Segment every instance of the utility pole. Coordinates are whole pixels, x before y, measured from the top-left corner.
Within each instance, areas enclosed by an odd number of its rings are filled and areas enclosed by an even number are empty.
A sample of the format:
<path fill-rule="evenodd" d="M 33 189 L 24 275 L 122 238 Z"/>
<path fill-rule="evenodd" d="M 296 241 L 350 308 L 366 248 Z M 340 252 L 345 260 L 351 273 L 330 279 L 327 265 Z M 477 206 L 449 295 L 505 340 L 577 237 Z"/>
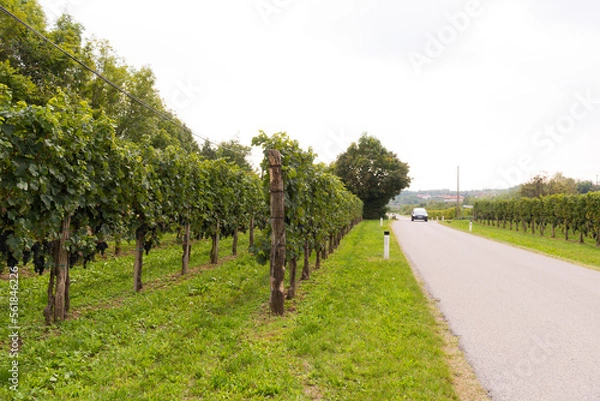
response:
<path fill-rule="evenodd" d="M 457 191 L 456 204 L 457 202 L 456 211 L 456 215 L 457 219 L 461 217 L 460 197 L 460 191 L 459 186 L 460 182 L 459 175 L 459 166 L 457 166 Z"/>

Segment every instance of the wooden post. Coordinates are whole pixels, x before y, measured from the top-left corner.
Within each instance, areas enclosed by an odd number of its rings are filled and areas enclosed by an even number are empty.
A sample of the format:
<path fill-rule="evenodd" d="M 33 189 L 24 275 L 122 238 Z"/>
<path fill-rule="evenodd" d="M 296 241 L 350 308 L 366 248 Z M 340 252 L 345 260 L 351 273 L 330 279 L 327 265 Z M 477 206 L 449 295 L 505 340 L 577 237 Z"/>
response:
<path fill-rule="evenodd" d="M 143 258 L 144 252 L 144 243 L 146 231 L 146 226 L 142 224 L 136 231 L 136 247 L 135 251 L 134 272 L 134 292 L 140 292 L 143 286 L 142 281 Z"/>
<path fill-rule="evenodd" d="M 254 233 L 255 221 L 254 216 L 251 217 L 249 228 L 249 249 L 251 249 L 254 245 Z"/>
<path fill-rule="evenodd" d="M 190 256 L 191 250 L 190 238 L 191 234 L 191 226 L 189 222 L 185 224 L 184 230 L 183 245 L 182 268 L 182 275 L 187 274 L 188 270 Z"/>
<path fill-rule="evenodd" d="M 54 242 L 54 266 L 50 275 L 48 291 L 48 302 L 47 307 L 43 310 L 47 325 L 66 320 L 69 301 L 68 254 L 66 247 L 66 242 L 69 238 L 70 222 L 70 215 L 67 215 L 61 223 L 61 230 L 59 239 Z"/>
<path fill-rule="evenodd" d="M 309 280 L 310 278 L 310 269 L 309 260 L 311 252 L 311 250 L 310 243 L 308 239 L 305 239 L 304 248 L 304 257 L 302 274 L 301 276 L 301 280 Z"/>
<path fill-rule="evenodd" d="M 329 254 L 332 254 L 334 251 L 334 234 L 330 234 L 329 239 L 329 251 L 328 249 Z"/>
<path fill-rule="evenodd" d="M 316 252 L 315 269 L 317 270 L 321 268 L 321 258 L 322 252 L 317 249 Z"/>
<path fill-rule="evenodd" d="M 239 232 L 237 227 L 236 227 L 233 234 L 232 253 L 233 256 L 237 256 L 238 241 L 239 237 Z"/>
<path fill-rule="evenodd" d="M 296 279 L 297 269 L 297 257 L 295 256 L 289 259 L 290 282 L 287 294 L 287 299 L 290 300 L 295 298 L 295 296 L 297 285 Z"/>
<path fill-rule="evenodd" d="M 118 257 L 119 256 L 121 255 L 121 234 L 117 234 L 116 236 L 115 234 L 115 241 L 114 256 Z"/>
<path fill-rule="evenodd" d="M 214 235 L 212 237 L 212 244 L 210 254 L 210 263 L 213 264 L 217 264 L 218 262 L 219 248 L 220 226 L 220 222 L 221 221 L 217 220 L 216 225 L 216 231 Z"/>
<path fill-rule="evenodd" d="M 47 326 L 53 323 L 53 314 L 55 298 L 54 294 L 54 290 L 56 271 L 56 265 L 50 271 L 49 282 L 47 292 L 48 300 L 47 305 L 43 312 Z"/>
<path fill-rule="evenodd" d="M 313 236 L 314 244 L 314 248 L 316 256 L 315 265 L 315 269 L 320 269 L 321 265 L 321 250 L 319 241 L 317 239 L 316 233 L 314 233 Z"/>
<path fill-rule="evenodd" d="M 68 253 L 66 249 L 66 242 L 69 238 L 70 216 L 67 216 L 61 225 L 61 232 L 58 244 L 57 257 L 55 260 L 57 266 L 56 285 L 54 316 L 54 321 L 57 322 L 64 321 L 66 318 L 67 287 L 68 267 Z"/>
<path fill-rule="evenodd" d="M 283 179 L 281 165 L 281 155 L 279 151 L 272 149 L 268 151 L 270 182 L 270 202 L 272 234 L 271 238 L 270 271 L 270 307 L 272 312 L 278 315 L 284 315 L 284 282 L 286 250 L 285 222 L 284 221 L 284 202 Z"/>

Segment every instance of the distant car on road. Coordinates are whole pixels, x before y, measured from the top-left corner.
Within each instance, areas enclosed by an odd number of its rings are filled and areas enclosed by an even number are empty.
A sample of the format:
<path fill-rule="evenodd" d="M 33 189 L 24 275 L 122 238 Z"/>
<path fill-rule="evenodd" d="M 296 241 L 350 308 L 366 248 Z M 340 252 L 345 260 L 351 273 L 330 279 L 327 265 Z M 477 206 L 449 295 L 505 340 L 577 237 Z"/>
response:
<path fill-rule="evenodd" d="M 422 220 L 426 222 L 428 221 L 428 214 L 425 208 L 415 208 L 412 210 L 411 221 L 420 220 Z"/>

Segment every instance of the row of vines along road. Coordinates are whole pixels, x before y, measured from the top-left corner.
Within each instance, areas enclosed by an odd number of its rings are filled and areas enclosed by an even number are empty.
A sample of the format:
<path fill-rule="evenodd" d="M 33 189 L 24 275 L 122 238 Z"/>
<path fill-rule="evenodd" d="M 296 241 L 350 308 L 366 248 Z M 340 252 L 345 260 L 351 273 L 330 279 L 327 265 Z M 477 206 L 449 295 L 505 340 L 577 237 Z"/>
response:
<path fill-rule="evenodd" d="M 43 313 L 48 324 L 66 319 L 70 304 L 70 286 L 69 269 L 83 259 L 84 264 L 111 239 L 118 247 L 122 240 L 135 240 L 135 260 L 133 270 L 134 291 L 142 290 L 143 255 L 157 244 L 162 232 L 180 232 L 182 241 L 182 274 L 187 274 L 192 238 L 211 240 L 211 263 L 218 263 L 219 237 L 233 236 L 233 255 L 237 253 L 237 233 L 249 230 L 251 249 L 265 262 L 270 259 L 270 228 L 267 224 L 269 193 L 268 158 L 263 163 L 263 181 L 253 173 L 223 159 L 205 160 L 199 155 L 173 146 L 161 149 L 141 145 L 116 136 L 113 122 L 102 114 L 96 116 L 85 102 L 72 102 L 67 95 L 59 94 L 43 106 L 13 102 L 8 88 L 0 84 L 0 263 L 12 269 L 32 260 L 37 274 L 49 270 L 48 301 Z M 290 283 L 287 298 L 295 297 L 298 259 L 304 258 L 301 279 L 308 279 L 310 274 L 309 260 L 313 250 L 316 254 L 316 268 L 337 246 L 343 237 L 362 217 L 363 204 L 323 164 L 315 164 L 313 151 L 304 151 L 284 133 L 268 136 L 262 132 L 253 141 L 253 145 L 281 151 L 285 206 L 285 259 L 290 271 Z M 264 236 L 254 243 L 254 226 L 267 227 Z M 283 313 L 283 283 L 280 288 L 281 304 L 276 313 Z"/>
<path fill-rule="evenodd" d="M 257 241 L 256 250 L 263 260 L 271 260 L 271 310 L 277 314 L 284 314 L 283 265 L 276 266 L 277 262 L 273 256 L 277 250 L 272 248 L 285 245 L 285 255 L 281 255 L 288 267 L 290 277 L 287 298 L 292 300 L 296 295 L 298 259 L 303 259 L 301 279 L 308 279 L 310 275 L 309 259 L 314 250 L 316 259 L 315 268 L 320 268 L 321 260 L 334 251 L 345 234 L 362 219 L 363 203 L 358 197 L 348 191 L 338 177 L 329 172 L 325 165 L 315 163 L 315 154 L 310 150 L 302 150 L 297 141 L 291 139 L 284 133 L 279 133 L 269 136 L 262 132 L 254 138 L 252 145 L 263 147 L 265 156 L 261 165 L 263 173 L 263 186 L 266 196 L 273 200 L 269 191 L 274 169 L 281 170 L 283 203 L 281 216 L 270 216 L 275 220 L 283 218 L 285 230 L 280 233 L 272 232 L 275 222 L 265 230 L 265 236 L 262 241 Z M 269 152 L 277 151 L 277 161 L 269 160 Z"/>
<path fill-rule="evenodd" d="M 427 209 L 428 216 L 431 221 L 435 219 L 440 220 L 452 220 L 457 218 L 457 207 L 451 207 L 446 209 Z M 473 210 L 469 208 L 461 208 L 460 213 L 460 218 L 471 218 L 472 216 Z"/>
<path fill-rule="evenodd" d="M 106 246 L 106 240 L 135 240 L 134 289 L 138 292 L 142 287 L 143 254 L 153 247 L 163 232 L 181 232 L 183 241 L 182 274 L 187 273 L 191 238 L 210 238 L 212 242 L 211 263 L 217 263 L 219 237 L 232 236 L 236 253 L 238 231 L 253 230 L 255 220 L 263 220 L 266 207 L 260 179 L 254 174 L 222 159 L 206 160 L 197 154 L 174 147 L 158 150 L 116 137 L 113 122 L 101 114 L 96 117 L 85 102 L 70 102 L 67 96 L 60 94 L 43 107 L 13 102 L 8 88 L 0 84 L 0 266 L 7 265 L 12 269 L 32 259 L 37 273 L 49 270 L 48 302 L 43 314 L 48 324 L 65 320 L 70 304 L 69 268 L 81 259 L 89 260 L 100 245 Z"/>
<path fill-rule="evenodd" d="M 474 220 L 506 228 L 508 223 L 510 229 L 514 227 L 518 231 L 520 225 L 524 233 L 529 230 L 534 234 L 537 230 L 542 237 L 549 227 L 551 237 L 555 238 L 557 230 L 562 230 L 565 240 L 569 240 L 569 232 L 579 236 L 579 242 L 583 243 L 586 237 L 594 239 L 597 246 L 600 246 L 600 192 L 591 192 L 584 195 L 567 195 L 561 194 L 532 198 L 523 198 L 507 200 L 482 200 L 474 203 Z"/>

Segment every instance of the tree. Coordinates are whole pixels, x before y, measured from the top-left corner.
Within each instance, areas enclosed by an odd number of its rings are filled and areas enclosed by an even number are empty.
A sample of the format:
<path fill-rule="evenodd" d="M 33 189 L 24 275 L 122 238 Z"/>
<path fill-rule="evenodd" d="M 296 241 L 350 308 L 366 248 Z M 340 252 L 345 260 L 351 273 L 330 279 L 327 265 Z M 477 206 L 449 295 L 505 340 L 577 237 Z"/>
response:
<path fill-rule="evenodd" d="M 586 181 L 581 181 L 577 182 L 577 193 L 582 194 L 586 194 L 586 193 L 594 191 L 594 185 L 592 181 L 590 180 L 584 180 Z"/>
<path fill-rule="evenodd" d="M 223 158 L 229 162 L 233 162 L 240 167 L 245 170 L 251 171 L 252 167 L 247 159 L 251 151 L 250 147 L 240 144 L 239 141 L 234 139 L 229 141 L 224 141 L 220 143 L 216 151 L 216 158 Z"/>
<path fill-rule="evenodd" d="M 215 160 L 219 157 L 217 157 L 217 153 L 213 148 L 211 142 L 207 139 L 206 138 L 200 150 L 200 155 L 209 160 Z"/>
<path fill-rule="evenodd" d="M 520 186 L 519 193 L 521 197 L 530 198 L 534 198 L 544 196 L 548 194 L 548 177 L 542 174 L 538 174 L 525 183 Z"/>
<path fill-rule="evenodd" d="M 28 81 L 32 82 L 39 92 L 35 94 L 36 104 L 41 105 L 45 104 L 51 96 L 47 94 L 41 95 L 46 89 L 40 64 L 47 64 L 39 60 L 48 54 L 40 52 L 41 44 L 41 39 L 4 13 L 0 12 L 0 61 L 5 63 L 4 68 L 12 67 L 12 75 L 19 74 L 27 77 Z M 6 0 L 2 2 L 5 8 L 38 31 L 45 31 L 46 27 L 44 12 L 40 5 L 35 1 Z M 15 100 L 26 100 L 31 103 L 32 98 L 24 99 L 21 97 L 32 93 L 20 93 L 15 90 Z M 11 84 L 14 79 L 5 79 L 0 72 L 0 82 L 12 88 Z"/>
<path fill-rule="evenodd" d="M 529 181 L 521 185 L 519 189 L 519 193 L 521 197 L 532 198 L 537 198 L 548 195 L 559 194 L 567 194 L 572 195 L 577 194 L 578 186 L 577 181 L 572 178 L 565 177 L 562 173 L 558 172 L 550 179 L 544 174 L 539 174 L 530 179 Z"/>
<path fill-rule="evenodd" d="M 60 15 L 51 31 L 47 28 L 43 11 L 37 1 L 6 0 L 4 6 L 12 13 L 26 22 L 66 52 L 79 60 L 160 113 L 160 116 L 105 82 L 85 68 L 4 13 L 0 13 L 0 83 L 8 86 L 12 92 L 14 101 L 24 101 L 28 104 L 44 106 L 60 92 L 67 94 L 70 99 L 85 101 L 92 107 L 94 119 L 104 114 L 114 121 L 117 136 L 160 149 L 165 149 L 170 146 L 178 146 L 188 152 L 197 152 L 199 148 L 190 130 L 167 109 L 156 88 L 154 74 L 147 66 L 137 70 L 128 66 L 115 54 L 107 41 L 97 40 L 86 41 L 83 36 L 84 27 L 68 15 Z"/>
<path fill-rule="evenodd" d="M 335 163 L 334 170 L 335 174 L 339 176 L 348 189 L 359 197 L 364 203 L 364 217 L 368 219 L 376 219 L 385 215 L 387 204 L 405 188 L 409 186 L 411 180 L 408 174 L 409 168 L 408 164 L 400 161 L 395 153 L 387 150 L 378 139 L 364 133 L 357 143 L 352 143 L 345 153 L 339 155 Z"/>
<path fill-rule="evenodd" d="M 549 180 L 548 185 L 548 194 L 566 194 L 573 195 L 577 194 L 577 182 L 574 178 L 565 177 L 562 173 L 558 172 Z"/>
<path fill-rule="evenodd" d="M 4 84 L 9 88 L 11 88 L 13 101 L 17 102 L 20 101 L 24 101 L 29 104 L 41 104 L 40 93 L 37 86 L 33 83 L 29 77 L 20 74 L 18 70 L 12 67 L 9 60 L 0 61 L 0 84 Z"/>

